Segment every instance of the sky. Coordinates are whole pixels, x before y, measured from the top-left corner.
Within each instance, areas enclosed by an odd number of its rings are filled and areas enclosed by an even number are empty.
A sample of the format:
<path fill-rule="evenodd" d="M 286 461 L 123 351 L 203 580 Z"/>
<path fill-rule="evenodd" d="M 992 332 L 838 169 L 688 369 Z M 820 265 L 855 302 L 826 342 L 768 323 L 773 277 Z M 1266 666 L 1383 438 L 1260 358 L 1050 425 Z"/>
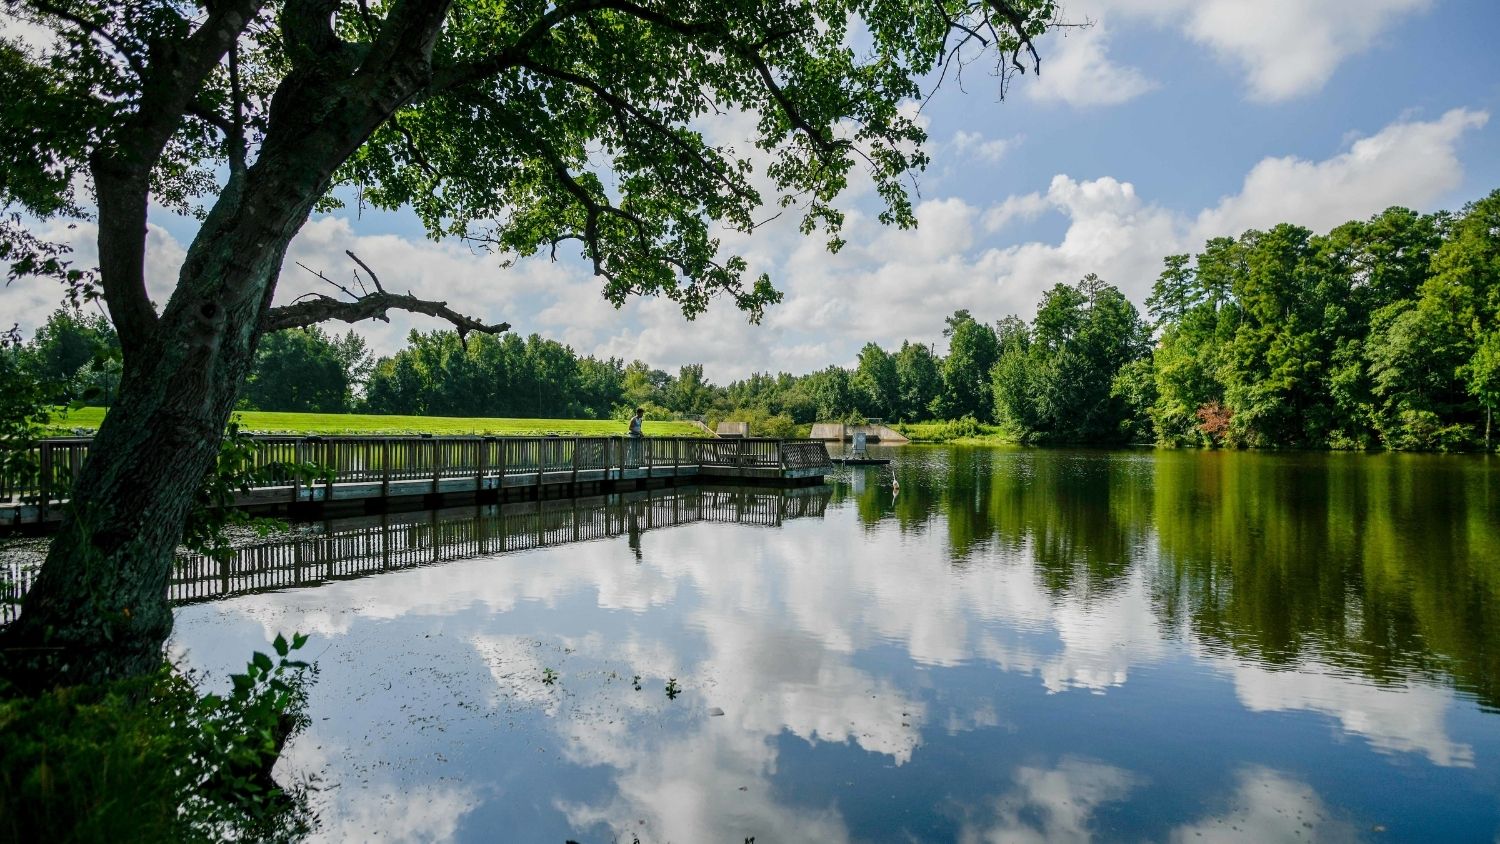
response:
<path fill-rule="evenodd" d="M 354 269 L 343 250 L 351 249 L 375 269 L 387 287 L 445 300 L 456 309 L 567 343 L 579 354 L 642 360 L 664 370 L 701 362 L 709 379 L 721 383 L 759 371 L 804 373 L 831 365 L 852 365 L 865 342 L 895 349 L 906 339 L 944 350 L 943 318 L 962 307 L 981 320 L 1032 316 L 1042 290 L 1095 273 L 1142 305 L 1166 255 L 1199 250 L 1206 239 L 1289 221 L 1320 232 L 1396 205 L 1427 211 L 1460 208 L 1500 187 L 1500 4 L 1493 0 L 1064 0 L 1064 18 L 1090 26 L 1056 31 L 1039 40 L 1041 75 L 1017 78 L 1002 101 L 996 81 L 975 64 L 957 85 L 950 79 L 922 110 L 932 164 L 916 178 L 919 227 L 906 231 L 880 226 L 870 185 L 856 181 L 838 204 L 848 212 L 843 250 L 831 255 L 822 237 L 802 238 L 793 219 L 781 219 L 747 236 L 727 232 L 723 245 L 769 275 L 786 298 L 754 326 L 725 299 L 691 322 L 667 299 L 635 299 L 619 310 L 601 298 L 601 283 L 579 259 L 525 258 L 511 267 L 455 241 L 431 242 L 412 213 L 350 209 L 313 217 L 291 246 L 278 290 L 278 304 L 323 285 L 297 263 L 345 279 Z M 196 223 L 155 208 L 148 240 L 148 279 L 155 301 L 165 302 Z M 0 289 L 0 323 L 18 322 L 28 336 L 63 299 L 55 282 L 22 280 Z M 357 326 L 378 355 L 396 352 L 410 331 L 446 328 L 431 317 L 393 314 L 391 322 Z M 74 244 L 79 264 L 93 261 L 93 225 L 85 222 L 69 232 L 56 225 L 43 231 Z M 710 139 L 733 142 L 749 135 L 750 117 L 714 123 Z"/>

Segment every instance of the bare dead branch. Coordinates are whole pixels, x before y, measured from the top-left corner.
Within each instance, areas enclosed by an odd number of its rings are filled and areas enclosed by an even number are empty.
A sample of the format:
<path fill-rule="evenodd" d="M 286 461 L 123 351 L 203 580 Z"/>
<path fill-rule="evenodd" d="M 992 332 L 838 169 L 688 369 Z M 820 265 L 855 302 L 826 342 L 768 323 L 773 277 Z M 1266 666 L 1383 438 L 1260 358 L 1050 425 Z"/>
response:
<path fill-rule="evenodd" d="M 290 304 L 268 310 L 261 324 L 262 333 L 295 328 L 302 328 L 332 320 L 354 323 L 370 319 L 389 321 L 388 312 L 394 310 L 427 315 L 442 319 L 454 325 L 462 341 L 469 333 L 500 334 L 510 329 L 509 322 L 489 324 L 451 309 L 446 302 L 421 299 L 411 294 L 394 294 L 386 291 L 368 265 L 351 251 L 345 253 L 369 274 L 376 287 L 376 292 L 356 295 L 345 286 L 331 280 L 324 274 L 299 263 L 301 267 L 337 288 L 351 298 L 347 301 L 318 293 L 303 294 Z"/>
<path fill-rule="evenodd" d="M 363 268 L 370 277 L 372 282 L 378 292 L 384 293 L 385 291 L 374 271 L 361 259 L 354 253 L 349 250 L 345 250 L 345 254 L 349 256 L 359 267 Z"/>

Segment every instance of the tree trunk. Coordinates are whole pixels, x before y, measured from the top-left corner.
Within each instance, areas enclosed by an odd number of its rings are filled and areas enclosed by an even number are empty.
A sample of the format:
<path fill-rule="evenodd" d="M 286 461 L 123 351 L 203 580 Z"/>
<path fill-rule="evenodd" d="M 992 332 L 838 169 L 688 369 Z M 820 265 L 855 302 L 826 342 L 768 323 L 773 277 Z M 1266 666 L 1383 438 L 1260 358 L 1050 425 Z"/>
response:
<path fill-rule="evenodd" d="M 133 353 L 127 348 L 119 399 L 102 424 L 38 578 L 23 601 L 21 613 L 0 638 L 6 677 L 24 689 L 98 682 L 150 672 L 159 667 L 173 621 L 166 593 L 175 555 L 197 489 L 215 462 L 222 435 L 252 362 L 261 322 L 268 308 L 286 248 L 326 186 L 336 160 L 305 152 L 262 161 L 248 173 L 232 177 L 189 248 L 171 301 Z M 104 228 L 120 222 L 101 218 L 101 242 Z"/>
<path fill-rule="evenodd" d="M 154 671 L 162 662 L 162 647 L 173 626 L 166 591 L 175 555 L 197 488 L 216 461 L 219 442 L 253 358 L 258 322 L 264 310 L 290 234 L 277 243 L 255 245 L 247 236 L 210 237 L 212 257 L 196 262 L 192 252 L 148 353 L 127 362 L 119 397 L 102 424 L 39 576 L 1 641 L 8 678 L 24 689 L 97 682 Z"/>
<path fill-rule="evenodd" d="M 156 671 L 173 623 L 166 592 L 175 553 L 197 488 L 216 460 L 218 445 L 248 371 L 288 245 L 330 185 L 333 173 L 392 113 L 431 80 L 431 51 L 448 3 L 399 4 L 384 51 L 375 50 L 354 77 L 342 63 L 326 12 L 295 25 L 283 20 L 299 49 L 326 48 L 332 52 L 308 56 L 277 86 L 256 164 L 234 169 L 186 255 L 174 293 L 158 319 L 146 299 L 143 267 L 148 182 L 155 154 L 132 153 L 129 146 L 102 151 L 90 162 L 100 201 L 100 267 L 106 302 L 120 329 L 125 364 L 118 401 L 105 418 L 37 580 L 23 602 L 20 616 L 0 634 L 0 675 L 24 689 L 97 682 Z"/>

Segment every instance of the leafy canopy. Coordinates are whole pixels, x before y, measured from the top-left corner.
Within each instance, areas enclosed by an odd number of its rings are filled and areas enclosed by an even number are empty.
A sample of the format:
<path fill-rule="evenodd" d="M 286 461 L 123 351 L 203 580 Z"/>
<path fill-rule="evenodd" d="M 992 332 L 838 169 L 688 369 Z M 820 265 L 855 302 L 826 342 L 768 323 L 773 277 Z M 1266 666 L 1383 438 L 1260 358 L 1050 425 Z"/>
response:
<path fill-rule="evenodd" d="M 0 42 L 0 84 L 26 93 L 0 108 L 0 203 L 41 217 L 84 213 L 90 197 L 74 195 L 78 187 L 136 165 L 149 167 L 152 200 L 205 218 L 238 196 L 237 175 L 325 160 L 327 150 L 300 150 L 309 123 L 369 125 L 330 177 L 314 174 L 324 209 L 350 198 L 382 208 L 413 207 L 432 237 L 459 235 L 513 260 L 577 243 L 616 305 L 632 294 L 665 295 L 692 317 L 721 292 L 756 319 L 779 295 L 764 275 L 750 279 L 747 261 L 722 251 L 718 231 L 751 232 L 767 206 L 800 214 L 803 233 L 822 229 L 836 250 L 843 215 L 832 203 L 862 167 L 884 203 L 883 222 L 910 227 L 915 219 L 903 180 L 927 163 L 913 103 L 924 95 L 923 80 L 990 52 L 1005 78 L 1055 17 L 1053 0 L 826 0 L 766 3 L 761 0 L 455 0 L 201 0 L 3 0 L 7 12 L 50 32 L 48 43 Z M 754 117 L 753 149 L 711 141 L 714 120 L 742 113 Z M 6 230 L 14 254 L 38 255 L 42 246 L 20 244 L 21 230 Z"/>

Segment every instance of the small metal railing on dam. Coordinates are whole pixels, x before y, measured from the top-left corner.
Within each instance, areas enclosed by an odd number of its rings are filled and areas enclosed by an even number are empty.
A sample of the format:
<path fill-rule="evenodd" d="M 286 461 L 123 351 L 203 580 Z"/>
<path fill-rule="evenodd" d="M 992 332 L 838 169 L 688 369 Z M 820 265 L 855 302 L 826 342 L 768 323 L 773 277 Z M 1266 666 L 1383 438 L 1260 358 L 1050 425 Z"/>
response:
<path fill-rule="evenodd" d="M 678 477 L 799 481 L 822 477 L 832 465 L 823 442 L 769 439 L 577 437 L 292 436 L 258 435 L 251 438 L 254 466 L 268 477 L 235 498 L 237 507 L 387 497 Z M 0 526 L 55 521 L 84 465 L 93 442 L 88 438 L 56 438 L 39 441 L 31 449 L 33 471 L 23 471 L 18 464 L 0 472 Z M 311 466 L 326 474 L 326 479 L 310 484 L 297 479 L 294 472 L 277 472 L 278 467 Z"/>
<path fill-rule="evenodd" d="M 291 532 L 240 545 L 231 558 L 222 561 L 200 554 L 179 554 L 168 587 L 169 600 L 178 604 L 203 602 L 254 592 L 306 586 L 432 564 L 565 544 L 627 536 L 633 540 L 646 531 L 704 522 L 776 527 L 791 519 L 823 518 L 831 497 L 827 486 L 792 490 L 680 487 L 583 498 L 463 506 L 436 510 L 353 517 L 304 524 Z M 38 566 L 11 562 L 0 568 L 0 626 L 18 617 L 21 599 L 35 578 Z"/>

